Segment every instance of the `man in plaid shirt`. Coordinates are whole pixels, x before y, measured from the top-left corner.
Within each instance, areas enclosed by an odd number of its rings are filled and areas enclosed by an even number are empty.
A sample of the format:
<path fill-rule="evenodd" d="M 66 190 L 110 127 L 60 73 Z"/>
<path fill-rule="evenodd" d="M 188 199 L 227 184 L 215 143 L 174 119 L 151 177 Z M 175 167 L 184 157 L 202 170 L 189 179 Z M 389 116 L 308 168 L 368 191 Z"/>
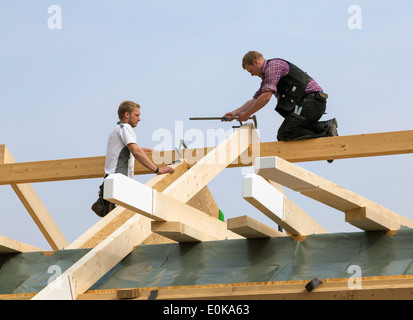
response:
<path fill-rule="evenodd" d="M 262 80 L 259 90 L 254 94 L 253 98 L 237 109 L 231 112 L 226 113 L 223 117 L 226 121 L 230 121 L 237 116 L 239 121 L 246 121 L 253 114 L 265 106 L 274 94 L 278 100 L 275 110 L 285 119 L 278 130 L 277 139 L 281 141 L 298 140 L 321 137 L 333 136 L 337 136 L 337 122 L 335 118 L 327 121 L 319 121 L 326 109 L 326 102 L 327 96 L 317 82 L 296 66 L 290 62 L 280 59 L 265 60 L 261 53 L 254 51 L 250 51 L 243 57 L 243 68 L 251 74 L 251 76 L 259 76 Z"/>

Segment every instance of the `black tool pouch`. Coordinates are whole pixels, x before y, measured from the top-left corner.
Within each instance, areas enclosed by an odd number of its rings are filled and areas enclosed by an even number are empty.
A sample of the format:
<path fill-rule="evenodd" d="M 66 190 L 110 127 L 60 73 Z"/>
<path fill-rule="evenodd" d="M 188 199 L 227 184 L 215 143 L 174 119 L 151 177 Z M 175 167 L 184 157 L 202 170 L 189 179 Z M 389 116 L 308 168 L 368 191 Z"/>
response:
<path fill-rule="evenodd" d="M 111 203 L 103 198 L 103 188 L 104 184 L 102 183 L 99 187 L 98 198 L 95 203 L 94 202 L 91 208 L 99 217 L 103 217 L 107 215 L 109 212 L 110 207 Z"/>

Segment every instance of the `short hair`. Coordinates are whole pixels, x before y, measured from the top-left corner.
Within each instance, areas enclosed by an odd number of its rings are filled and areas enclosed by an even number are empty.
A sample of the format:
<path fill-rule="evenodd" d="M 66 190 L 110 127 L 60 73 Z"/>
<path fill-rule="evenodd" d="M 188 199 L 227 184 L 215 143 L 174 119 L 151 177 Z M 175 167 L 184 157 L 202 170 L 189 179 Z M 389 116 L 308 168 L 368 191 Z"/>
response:
<path fill-rule="evenodd" d="M 131 112 L 137 108 L 141 109 L 140 108 L 140 105 L 132 101 L 123 101 L 120 105 L 118 109 L 118 116 L 121 121 L 123 119 L 126 112 Z"/>
<path fill-rule="evenodd" d="M 262 54 L 256 51 L 248 51 L 244 56 L 242 62 L 242 66 L 244 70 L 245 68 L 245 66 L 248 65 L 253 65 L 253 60 L 255 59 L 260 60 L 264 60 L 264 58 Z"/>

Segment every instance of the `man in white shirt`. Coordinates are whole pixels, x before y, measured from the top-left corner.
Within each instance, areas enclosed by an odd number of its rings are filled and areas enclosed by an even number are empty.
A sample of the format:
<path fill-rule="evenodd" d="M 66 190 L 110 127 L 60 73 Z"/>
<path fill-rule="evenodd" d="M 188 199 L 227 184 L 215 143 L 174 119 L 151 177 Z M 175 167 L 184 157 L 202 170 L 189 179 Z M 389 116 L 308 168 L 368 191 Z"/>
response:
<path fill-rule="evenodd" d="M 115 173 L 121 173 L 131 178 L 134 178 L 134 163 L 135 159 L 147 168 L 158 174 L 173 173 L 175 169 L 167 167 L 158 168 L 150 159 L 145 152 L 152 152 L 152 149 L 138 147 L 136 135 L 133 129 L 141 119 L 140 116 L 140 106 L 132 101 L 125 101 L 120 104 L 118 111 L 119 120 L 120 120 L 114 130 L 109 134 L 106 153 L 105 172 L 107 175 Z"/>
<path fill-rule="evenodd" d="M 135 159 L 147 168 L 157 174 L 173 173 L 174 169 L 166 166 L 160 168 L 155 165 L 147 155 L 146 152 L 152 152 L 152 149 L 139 147 L 137 143 L 137 138 L 133 128 L 137 126 L 138 122 L 141 120 L 140 115 L 140 105 L 131 101 L 125 101 L 120 104 L 118 110 L 119 122 L 109 135 L 107 143 L 105 166 L 105 176 L 116 173 L 121 173 L 133 179 L 134 175 L 134 167 Z M 111 203 L 103 199 L 103 183 L 100 189 L 100 196 L 97 202 L 92 206 L 92 210 L 99 216 L 103 217 L 116 207 Z"/>

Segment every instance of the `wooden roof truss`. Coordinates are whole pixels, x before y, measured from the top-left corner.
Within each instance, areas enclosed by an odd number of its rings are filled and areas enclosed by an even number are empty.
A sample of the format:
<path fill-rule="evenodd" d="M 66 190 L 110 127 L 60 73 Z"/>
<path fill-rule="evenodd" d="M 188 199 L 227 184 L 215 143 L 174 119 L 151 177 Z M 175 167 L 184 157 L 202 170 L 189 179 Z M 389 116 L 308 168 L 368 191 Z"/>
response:
<path fill-rule="evenodd" d="M 282 185 L 345 213 L 345 221 L 364 231 L 381 230 L 388 232 L 395 232 L 402 226 L 413 227 L 413 221 L 336 184 L 299 167 L 294 162 L 413 153 L 413 131 L 406 131 L 361 135 L 333 137 L 286 142 L 260 142 L 258 135 L 252 124 L 247 123 L 214 148 L 185 149 L 181 161 L 172 165 L 176 172 L 171 175 L 157 175 L 144 184 L 120 174 L 114 174 L 105 179 L 105 199 L 117 204 L 115 209 L 69 245 L 29 183 L 38 182 L 103 177 L 104 157 L 100 157 L 16 163 L 6 146 L 0 145 L 0 185 L 10 184 L 53 250 L 88 248 L 94 248 L 46 287 L 30 298 L 35 300 L 52 299 L 74 299 L 85 297 L 84 293 L 98 280 L 140 244 L 171 242 L 191 242 L 227 239 L 290 236 L 299 240 L 308 235 L 328 232 L 322 226 L 285 196 Z M 243 179 L 243 198 L 282 228 L 284 233 L 248 216 L 232 218 L 225 222 L 218 220 L 218 208 L 207 186 L 224 168 L 254 165 L 255 173 L 246 175 Z M 0 237 L 0 252 L 25 252 L 42 250 L 5 237 Z M 149 173 L 143 166 L 136 162 L 135 174 Z M 165 151 L 173 160 L 177 160 L 175 151 Z"/>

